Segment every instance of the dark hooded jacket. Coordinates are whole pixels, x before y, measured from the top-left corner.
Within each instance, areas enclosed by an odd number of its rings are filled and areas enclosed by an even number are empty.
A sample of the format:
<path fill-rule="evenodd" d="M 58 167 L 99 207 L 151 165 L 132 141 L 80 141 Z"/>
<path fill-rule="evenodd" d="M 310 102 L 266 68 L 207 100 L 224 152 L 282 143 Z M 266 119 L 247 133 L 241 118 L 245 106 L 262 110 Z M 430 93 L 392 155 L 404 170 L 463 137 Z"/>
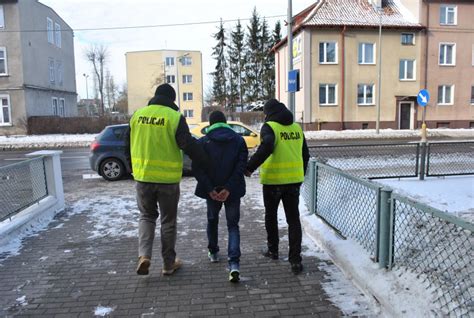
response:
<path fill-rule="evenodd" d="M 265 122 L 261 129 L 260 133 L 261 143 L 254 155 L 250 159 L 247 165 L 247 171 L 253 172 L 273 153 L 275 142 L 275 136 L 271 127 L 266 122 L 273 121 L 283 125 L 289 125 L 293 124 L 293 115 L 285 106 L 276 108 L 274 111 L 268 113 L 265 118 Z M 306 173 L 307 166 L 310 156 L 306 141 L 303 135 L 303 143 L 302 152 L 304 171 Z"/>
<path fill-rule="evenodd" d="M 193 161 L 192 166 L 194 175 L 198 182 L 196 187 L 195 194 L 201 198 L 210 199 L 208 193 L 215 189 L 219 192 L 221 187 L 228 190 L 230 194 L 227 200 L 232 201 L 240 198 L 245 195 L 246 190 L 244 174 L 248 157 L 248 150 L 244 139 L 230 128 L 220 127 L 212 130 L 203 137 L 198 140 L 198 143 L 203 146 L 204 150 L 210 158 L 210 170 L 206 173 Z"/>
<path fill-rule="evenodd" d="M 175 137 L 178 147 L 184 151 L 190 158 L 204 169 L 206 170 L 209 168 L 208 161 L 209 163 L 209 158 L 202 148 L 192 136 L 184 116 L 181 115 L 179 123 L 176 132 Z M 176 111 L 180 111 L 178 107 L 175 103 L 165 96 L 155 95 L 149 102 L 147 107 L 156 107 L 152 105 L 166 106 Z M 126 131 L 125 142 L 127 159 L 131 168 L 130 138 L 130 125 Z M 159 147 L 159 141 L 157 141 L 157 147 Z"/>

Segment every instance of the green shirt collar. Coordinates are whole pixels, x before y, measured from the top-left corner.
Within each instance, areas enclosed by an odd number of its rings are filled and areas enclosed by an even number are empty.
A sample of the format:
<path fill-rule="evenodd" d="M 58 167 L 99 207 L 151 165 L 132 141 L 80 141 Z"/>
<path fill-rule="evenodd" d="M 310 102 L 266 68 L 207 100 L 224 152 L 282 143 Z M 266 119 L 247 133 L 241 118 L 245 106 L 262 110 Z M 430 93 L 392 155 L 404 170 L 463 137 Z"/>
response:
<path fill-rule="evenodd" d="M 233 129 L 226 123 L 218 122 L 206 128 L 206 134 L 211 132 L 211 131 L 216 129 L 219 128 L 224 128 Z"/>

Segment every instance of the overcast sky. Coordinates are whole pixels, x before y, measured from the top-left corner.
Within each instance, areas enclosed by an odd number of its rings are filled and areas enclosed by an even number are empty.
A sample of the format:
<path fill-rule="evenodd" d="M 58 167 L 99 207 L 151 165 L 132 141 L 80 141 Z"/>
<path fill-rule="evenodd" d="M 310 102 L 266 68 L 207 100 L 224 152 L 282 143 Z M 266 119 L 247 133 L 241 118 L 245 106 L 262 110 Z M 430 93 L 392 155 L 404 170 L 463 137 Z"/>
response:
<path fill-rule="evenodd" d="M 75 55 L 77 92 L 82 99 L 86 97 L 84 73 L 89 74 L 89 97 L 91 97 L 92 85 L 92 69 L 84 57 L 85 48 L 92 44 L 103 44 L 108 47 L 109 55 L 109 61 L 107 66 L 117 83 L 121 85 L 126 82 L 126 72 L 125 53 L 132 51 L 169 49 L 174 50 L 197 50 L 202 52 L 203 58 L 204 89 L 211 84 L 211 78 L 208 74 L 214 70 L 215 63 L 211 56 L 212 48 L 215 44 L 212 34 L 216 32 L 219 23 L 209 24 L 167 27 L 143 28 L 124 30 L 79 31 L 77 29 L 94 28 L 173 24 L 195 22 L 240 19 L 245 27 L 248 23 L 246 19 L 250 19 L 254 6 L 261 17 L 283 16 L 279 18 L 268 18 L 269 27 L 272 31 L 278 19 L 282 21 L 283 34 L 287 34 L 283 22 L 286 18 L 288 1 L 283 0 L 144 0 L 39 0 L 54 9 L 75 31 Z M 317 0 L 293 0 L 293 15 L 315 2 Z M 226 29 L 234 28 L 235 22 L 225 23 Z"/>

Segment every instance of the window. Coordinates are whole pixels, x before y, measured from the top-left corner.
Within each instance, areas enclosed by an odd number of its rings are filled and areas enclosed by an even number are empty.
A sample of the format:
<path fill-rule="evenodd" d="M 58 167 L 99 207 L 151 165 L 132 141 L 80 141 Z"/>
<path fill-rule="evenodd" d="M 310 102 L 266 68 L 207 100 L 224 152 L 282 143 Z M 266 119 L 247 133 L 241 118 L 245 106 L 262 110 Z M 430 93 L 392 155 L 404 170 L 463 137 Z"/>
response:
<path fill-rule="evenodd" d="M 320 64 L 336 64 L 337 62 L 337 43 L 335 42 L 323 42 L 319 43 L 319 60 Z"/>
<path fill-rule="evenodd" d="M 58 48 L 61 48 L 61 26 L 57 23 L 55 23 L 55 43 Z"/>
<path fill-rule="evenodd" d="M 183 92 L 183 100 L 186 101 L 192 101 L 193 99 L 193 93 L 189 92 L 185 92 L 184 94 Z"/>
<path fill-rule="evenodd" d="M 50 83 L 54 83 L 55 81 L 55 66 L 54 59 L 49 58 L 49 77 Z"/>
<path fill-rule="evenodd" d="M 188 83 L 192 83 L 192 75 L 183 75 L 182 77 L 182 81 L 184 84 Z"/>
<path fill-rule="evenodd" d="M 6 48 L 4 47 L 0 47 L 0 75 L 8 75 L 8 71 L 7 56 Z"/>
<path fill-rule="evenodd" d="M 335 105 L 337 104 L 336 99 L 336 84 L 320 84 L 319 87 L 319 101 L 320 105 Z"/>
<path fill-rule="evenodd" d="M 414 45 L 415 43 L 415 37 L 414 33 L 402 33 L 401 36 L 401 44 L 404 45 Z"/>
<path fill-rule="evenodd" d="M 374 103 L 374 85 L 372 84 L 358 84 L 358 92 L 357 103 L 360 105 L 373 105 Z"/>
<path fill-rule="evenodd" d="M 56 62 L 57 76 L 57 80 L 59 85 L 62 85 L 63 83 L 63 68 L 61 60 Z"/>
<path fill-rule="evenodd" d="M 452 85 L 441 85 L 439 86 L 438 87 L 438 104 L 441 105 L 452 105 L 453 103 L 453 96 L 454 86 Z"/>
<path fill-rule="evenodd" d="M 247 136 L 251 136 L 252 135 L 252 131 L 240 125 L 234 124 L 229 124 L 230 127 L 238 134 L 243 137 Z"/>
<path fill-rule="evenodd" d="M 374 50 L 375 44 L 373 43 L 359 43 L 358 58 L 358 63 L 361 64 L 375 64 L 375 48 Z"/>
<path fill-rule="evenodd" d="M 471 105 L 474 105 L 474 86 L 471 86 Z"/>
<path fill-rule="evenodd" d="M 47 18 L 47 35 L 48 41 L 49 43 L 54 44 L 54 33 L 53 20 L 48 17 Z"/>
<path fill-rule="evenodd" d="M 59 101 L 59 113 L 58 113 L 60 117 L 64 117 L 65 115 L 65 100 L 64 98 L 60 98 Z"/>
<path fill-rule="evenodd" d="M 175 75 L 167 75 L 166 78 L 166 83 L 175 83 Z"/>
<path fill-rule="evenodd" d="M 194 117 L 194 110 L 184 110 L 184 117 L 186 118 L 190 117 Z"/>
<path fill-rule="evenodd" d="M 166 57 L 165 62 L 166 62 L 166 66 L 174 66 L 174 57 Z"/>
<path fill-rule="evenodd" d="M 1 107 L 2 108 L 0 114 L 0 125 L 4 125 L 11 124 L 11 117 L 10 96 L 8 95 L 0 95 Z"/>
<path fill-rule="evenodd" d="M 5 24 L 4 13 L 3 5 L 0 5 L 0 28 L 5 28 Z"/>
<path fill-rule="evenodd" d="M 183 66 L 187 66 L 192 65 L 192 58 L 188 56 L 187 56 L 180 58 L 180 61 Z"/>
<path fill-rule="evenodd" d="M 440 7 L 440 24 L 445 25 L 456 25 L 457 23 L 457 8 L 456 6 L 442 5 Z"/>
<path fill-rule="evenodd" d="M 58 116 L 58 99 L 56 97 L 52 97 L 52 112 L 53 116 Z"/>
<path fill-rule="evenodd" d="M 456 48 L 455 44 L 443 43 L 440 44 L 439 59 L 439 64 L 441 65 L 445 65 L 450 66 L 455 65 L 455 62 Z"/>
<path fill-rule="evenodd" d="M 399 70 L 399 79 L 402 80 L 415 80 L 415 60 L 410 60 L 402 59 L 401 61 L 400 59 Z"/>

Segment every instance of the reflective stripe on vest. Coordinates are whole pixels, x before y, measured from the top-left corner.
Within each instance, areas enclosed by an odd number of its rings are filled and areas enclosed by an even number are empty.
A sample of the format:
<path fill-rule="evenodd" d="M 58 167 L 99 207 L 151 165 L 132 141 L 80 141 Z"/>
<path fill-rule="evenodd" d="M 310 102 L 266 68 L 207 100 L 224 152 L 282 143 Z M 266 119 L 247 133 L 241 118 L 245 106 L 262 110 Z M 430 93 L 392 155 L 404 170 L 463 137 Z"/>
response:
<path fill-rule="evenodd" d="M 169 107 L 157 105 L 150 105 L 135 112 L 130 122 L 131 130 L 131 138 L 130 142 L 133 174 L 135 180 L 143 182 L 160 183 L 177 183 L 181 180 L 182 174 L 183 162 L 182 153 L 177 144 L 175 137 L 181 114 Z"/>
<path fill-rule="evenodd" d="M 260 183 L 268 185 L 275 185 L 299 183 L 304 181 L 304 174 L 302 153 L 303 141 L 303 133 L 301 127 L 295 123 L 287 126 L 274 122 L 270 121 L 265 123 L 270 126 L 274 133 L 275 137 L 275 143 L 273 152 L 260 167 Z"/>

